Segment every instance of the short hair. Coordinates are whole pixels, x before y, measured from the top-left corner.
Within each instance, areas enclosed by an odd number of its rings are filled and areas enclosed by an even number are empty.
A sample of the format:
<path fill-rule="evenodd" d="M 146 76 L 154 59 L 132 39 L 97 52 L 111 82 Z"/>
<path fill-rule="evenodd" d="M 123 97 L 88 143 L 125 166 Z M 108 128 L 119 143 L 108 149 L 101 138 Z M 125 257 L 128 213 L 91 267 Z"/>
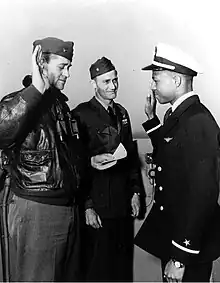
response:
<path fill-rule="evenodd" d="M 42 59 L 45 60 L 46 63 L 49 63 L 52 55 L 54 55 L 52 53 L 48 52 L 42 52 Z"/>

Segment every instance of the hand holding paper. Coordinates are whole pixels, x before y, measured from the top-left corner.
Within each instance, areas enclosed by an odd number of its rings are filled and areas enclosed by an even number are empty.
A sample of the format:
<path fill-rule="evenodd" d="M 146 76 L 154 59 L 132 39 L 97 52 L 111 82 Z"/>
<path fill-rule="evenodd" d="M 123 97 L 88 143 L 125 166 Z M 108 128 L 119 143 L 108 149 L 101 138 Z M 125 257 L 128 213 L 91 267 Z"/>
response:
<path fill-rule="evenodd" d="M 103 170 L 109 168 L 113 166 L 117 163 L 117 160 L 124 158 L 127 156 L 127 152 L 122 143 L 121 142 L 113 154 L 109 154 L 109 153 L 97 155 L 92 157 L 91 160 L 91 166 L 99 170 Z"/>

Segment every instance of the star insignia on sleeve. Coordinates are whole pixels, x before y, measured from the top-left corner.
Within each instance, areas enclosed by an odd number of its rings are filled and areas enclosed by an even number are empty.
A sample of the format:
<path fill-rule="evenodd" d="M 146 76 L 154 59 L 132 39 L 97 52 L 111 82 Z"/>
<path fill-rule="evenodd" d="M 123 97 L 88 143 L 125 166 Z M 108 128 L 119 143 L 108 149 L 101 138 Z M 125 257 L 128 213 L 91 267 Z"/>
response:
<path fill-rule="evenodd" d="M 185 239 L 184 243 L 186 247 L 190 245 L 190 240 Z"/>

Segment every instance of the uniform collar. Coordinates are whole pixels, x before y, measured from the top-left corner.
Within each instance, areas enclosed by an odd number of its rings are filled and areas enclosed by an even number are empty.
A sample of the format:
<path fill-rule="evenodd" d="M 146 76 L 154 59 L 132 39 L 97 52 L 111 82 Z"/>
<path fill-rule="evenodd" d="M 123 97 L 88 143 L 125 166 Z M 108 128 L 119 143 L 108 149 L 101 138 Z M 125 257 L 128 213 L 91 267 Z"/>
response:
<path fill-rule="evenodd" d="M 183 101 L 192 96 L 195 95 L 194 91 L 191 91 L 187 93 L 178 98 L 173 104 L 172 107 L 172 112 L 176 111 L 175 110 Z"/>
<path fill-rule="evenodd" d="M 112 103 L 108 106 L 107 105 L 102 102 L 104 101 L 101 101 L 98 97 L 94 96 L 97 101 L 104 107 L 106 111 L 108 111 L 108 107 L 111 107 L 113 108 L 114 106 L 113 107 L 114 103 Z"/>
<path fill-rule="evenodd" d="M 198 95 L 192 95 L 190 96 L 182 102 L 172 114 L 166 121 L 166 123 L 164 123 L 163 130 L 163 135 L 167 134 L 178 122 L 183 113 L 190 107 L 194 104 L 199 103 L 200 103 L 200 101 Z"/>

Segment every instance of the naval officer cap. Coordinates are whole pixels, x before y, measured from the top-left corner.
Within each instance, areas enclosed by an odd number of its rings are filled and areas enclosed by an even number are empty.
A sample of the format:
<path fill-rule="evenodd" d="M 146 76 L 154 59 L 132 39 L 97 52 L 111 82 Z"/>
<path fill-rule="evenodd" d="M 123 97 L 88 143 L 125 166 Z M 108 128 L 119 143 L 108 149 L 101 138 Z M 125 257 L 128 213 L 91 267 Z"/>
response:
<path fill-rule="evenodd" d="M 192 76 L 196 76 L 198 73 L 202 73 L 200 67 L 193 57 L 192 57 L 178 48 L 164 43 L 159 43 L 155 48 L 155 50 L 152 64 L 141 69 L 144 70 L 153 70 L 157 71 L 166 70 L 170 70 L 179 73 Z"/>
<path fill-rule="evenodd" d="M 53 54 L 61 56 L 71 61 L 72 61 L 73 51 L 73 47 L 74 43 L 71 41 L 64 41 L 60 39 L 53 37 L 47 37 L 45 38 L 33 41 L 33 48 L 34 48 L 38 45 L 40 45 L 43 53 Z"/>
<path fill-rule="evenodd" d="M 89 70 L 90 72 L 91 79 L 95 79 L 94 78 L 103 74 L 109 72 L 116 69 L 115 68 L 115 67 L 109 59 L 105 57 L 103 57 L 99 59 L 94 63 L 92 64 Z"/>

